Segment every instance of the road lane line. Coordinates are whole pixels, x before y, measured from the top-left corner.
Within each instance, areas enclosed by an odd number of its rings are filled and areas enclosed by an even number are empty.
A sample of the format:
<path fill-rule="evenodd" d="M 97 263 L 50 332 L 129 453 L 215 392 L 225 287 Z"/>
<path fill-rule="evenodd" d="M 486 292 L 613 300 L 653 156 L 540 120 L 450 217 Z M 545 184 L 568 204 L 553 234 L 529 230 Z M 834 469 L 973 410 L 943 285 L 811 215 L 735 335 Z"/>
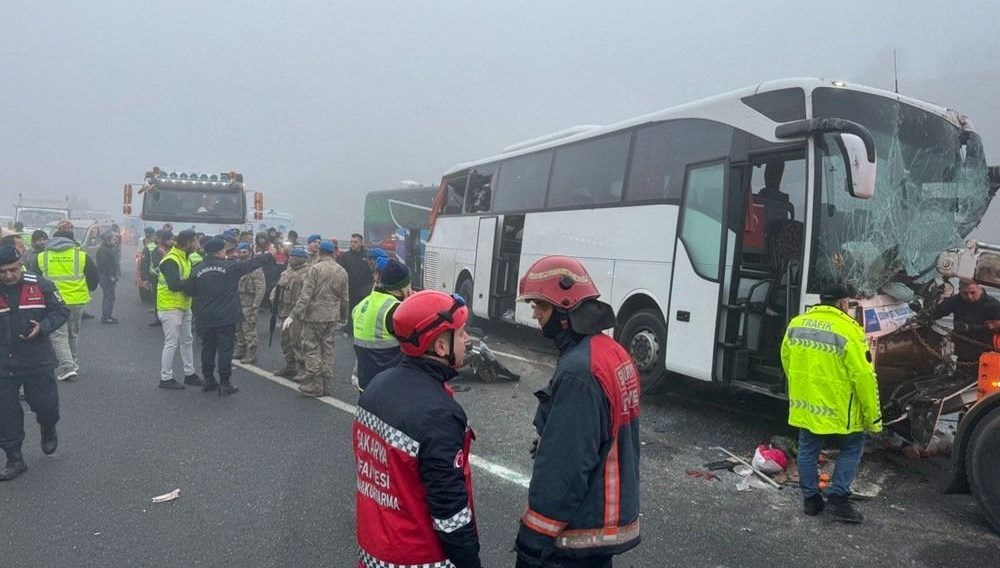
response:
<path fill-rule="evenodd" d="M 513 354 L 495 350 L 491 348 L 490 350 L 493 354 L 504 357 L 528 363 L 535 364 L 539 364 L 554 367 L 555 365 L 546 361 L 534 360 Z"/>
<path fill-rule="evenodd" d="M 499 464 L 490 461 L 477 455 L 470 455 L 470 463 L 488 473 L 527 489 L 529 487 L 530 477 Z M 234 360 L 233 365 L 280 385 L 298 392 L 298 384 L 293 381 L 277 376 L 270 372 L 253 365 L 247 364 Z M 356 406 L 328 395 L 320 397 L 312 397 L 317 400 L 352 415 L 356 413 Z"/>

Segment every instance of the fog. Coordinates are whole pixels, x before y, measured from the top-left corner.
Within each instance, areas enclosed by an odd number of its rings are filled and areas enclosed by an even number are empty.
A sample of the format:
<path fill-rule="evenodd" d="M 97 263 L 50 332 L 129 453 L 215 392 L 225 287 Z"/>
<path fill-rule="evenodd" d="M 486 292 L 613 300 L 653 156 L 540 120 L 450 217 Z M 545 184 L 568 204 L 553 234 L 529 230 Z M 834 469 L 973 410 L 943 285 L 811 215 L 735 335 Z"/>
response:
<path fill-rule="evenodd" d="M 991 164 L 1000 161 L 996 92 L 1000 46 L 995 37 L 1000 5 L 982 2 L 831 2 L 825 3 L 620 1 L 615 3 L 406 1 L 330 2 L 299 0 L 272 2 L 118 1 L 4 0 L 0 10 L 0 215 L 19 195 L 86 200 L 89 208 L 121 212 L 121 187 L 153 166 L 179 171 L 242 171 L 249 187 L 265 191 L 266 207 L 295 214 L 298 228 L 342 237 L 361 228 L 361 206 L 365 192 L 396 187 L 404 178 L 437 185 L 442 172 L 454 164 L 495 154 L 504 146 L 576 124 L 605 124 L 770 79 L 797 75 L 835 78 L 892 89 L 897 78 L 900 93 L 946 105 L 968 115 L 983 137 Z M 995 206 L 988 215 L 993 240 L 1000 240 L 1000 214 Z"/>

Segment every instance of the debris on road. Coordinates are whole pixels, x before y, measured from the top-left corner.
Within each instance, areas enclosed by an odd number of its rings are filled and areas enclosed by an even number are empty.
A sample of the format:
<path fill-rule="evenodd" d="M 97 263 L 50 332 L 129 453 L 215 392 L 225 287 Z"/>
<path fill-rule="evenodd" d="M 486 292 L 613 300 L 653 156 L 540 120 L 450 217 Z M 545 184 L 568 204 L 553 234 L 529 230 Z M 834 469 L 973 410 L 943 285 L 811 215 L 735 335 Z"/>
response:
<path fill-rule="evenodd" d="M 179 498 L 180 492 L 179 488 L 168 493 L 154 497 L 152 500 L 153 503 L 160 503 L 169 502 L 175 500 Z"/>
<path fill-rule="evenodd" d="M 705 480 L 712 481 L 712 480 L 719 481 L 719 477 L 709 471 L 699 470 L 686 470 L 685 473 L 688 476 L 693 478 Z"/>
<path fill-rule="evenodd" d="M 720 451 L 728 455 L 742 465 L 750 468 L 751 472 L 759 477 L 772 486 L 777 489 L 782 489 L 783 487 L 764 473 L 758 470 L 741 458 L 724 448 L 718 446 L 713 448 Z M 747 485 L 749 488 L 749 481 L 747 481 Z"/>

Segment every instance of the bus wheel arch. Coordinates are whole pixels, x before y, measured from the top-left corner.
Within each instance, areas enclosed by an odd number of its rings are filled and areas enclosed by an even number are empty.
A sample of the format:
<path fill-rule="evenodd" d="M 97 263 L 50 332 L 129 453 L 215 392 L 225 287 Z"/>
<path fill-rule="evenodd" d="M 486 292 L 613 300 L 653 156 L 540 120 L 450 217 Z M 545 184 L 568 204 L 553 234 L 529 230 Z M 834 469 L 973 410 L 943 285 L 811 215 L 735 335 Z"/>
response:
<path fill-rule="evenodd" d="M 464 299 L 469 309 L 471 316 L 473 302 L 474 284 L 473 278 L 471 274 L 468 270 L 462 270 L 459 275 L 455 287 L 454 291 Z"/>
<path fill-rule="evenodd" d="M 666 326 L 663 315 L 656 303 L 649 296 L 638 294 L 628 299 L 621 307 L 617 319 L 619 324 L 615 330 L 615 338 L 631 355 L 639 368 L 642 388 L 644 393 L 653 393 L 667 386 L 667 376 L 665 368 Z"/>

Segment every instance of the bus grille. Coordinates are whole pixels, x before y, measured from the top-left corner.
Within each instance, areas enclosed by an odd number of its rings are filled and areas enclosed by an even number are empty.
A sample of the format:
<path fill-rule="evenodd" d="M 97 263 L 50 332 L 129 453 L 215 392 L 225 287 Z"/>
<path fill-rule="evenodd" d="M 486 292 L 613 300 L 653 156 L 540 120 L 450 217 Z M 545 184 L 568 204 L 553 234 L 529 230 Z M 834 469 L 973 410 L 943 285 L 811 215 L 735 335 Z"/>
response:
<path fill-rule="evenodd" d="M 437 289 L 439 261 L 439 251 L 425 251 L 423 278 L 423 285 L 425 289 Z"/>

